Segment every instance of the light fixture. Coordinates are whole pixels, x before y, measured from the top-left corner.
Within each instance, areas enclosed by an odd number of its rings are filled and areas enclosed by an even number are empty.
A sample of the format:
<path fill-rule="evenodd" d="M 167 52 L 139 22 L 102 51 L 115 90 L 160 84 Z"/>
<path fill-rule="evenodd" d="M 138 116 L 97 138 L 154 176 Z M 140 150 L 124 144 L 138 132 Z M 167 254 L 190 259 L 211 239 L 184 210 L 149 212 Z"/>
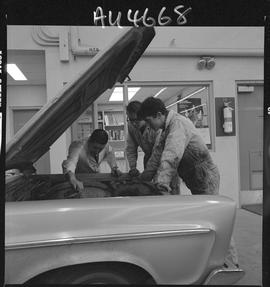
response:
<path fill-rule="evenodd" d="M 178 100 L 175 102 L 165 107 L 168 108 L 178 103 L 183 101 L 192 96 L 204 90 L 205 89 L 207 88 L 205 87 L 203 87 L 195 91 L 183 98 L 179 100 Z"/>
<path fill-rule="evenodd" d="M 198 60 L 197 65 L 198 69 L 201 70 L 205 69 L 205 68 L 209 70 L 213 68 L 214 68 L 215 64 L 215 58 L 210 56 L 203 56 Z"/>
<path fill-rule="evenodd" d="M 121 87 L 115 87 L 109 99 L 109 101 L 123 101 L 123 88 Z"/>
<path fill-rule="evenodd" d="M 209 57 L 211 58 L 208 58 L 206 64 L 206 68 L 209 70 L 213 68 L 214 68 L 215 64 L 215 59 L 213 57 Z"/>
<path fill-rule="evenodd" d="M 201 70 L 205 68 L 206 66 L 206 59 L 204 58 L 200 58 L 198 61 L 197 66 L 199 70 Z"/>
<path fill-rule="evenodd" d="M 158 97 L 163 91 L 167 89 L 167 87 L 163 88 L 154 95 L 154 97 Z"/>
<path fill-rule="evenodd" d="M 123 101 L 123 88 L 121 87 L 115 87 L 109 99 L 109 101 Z M 140 89 L 140 87 L 128 87 L 128 100 L 131 100 Z"/>
<path fill-rule="evenodd" d="M 205 102 L 204 104 L 198 105 L 188 109 L 182 111 L 179 113 L 184 113 L 188 111 L 190 111 L 203 106 L 206 106 Z"/>
<path fill-rule="evenodd" d="M 128 87 L 128 100 L 132 100 L 130 99 L 133 98 L 135 95 L 140 89 L 140 87 Z"/>
<path fill-rule="evenodd" d="M 14 80 L 19 81 L 23 81 L 27 80 L 27 79 L 20 69 L 18 67 L 16 64 L 7 64 L 7 71 L 8 73 Z"/>

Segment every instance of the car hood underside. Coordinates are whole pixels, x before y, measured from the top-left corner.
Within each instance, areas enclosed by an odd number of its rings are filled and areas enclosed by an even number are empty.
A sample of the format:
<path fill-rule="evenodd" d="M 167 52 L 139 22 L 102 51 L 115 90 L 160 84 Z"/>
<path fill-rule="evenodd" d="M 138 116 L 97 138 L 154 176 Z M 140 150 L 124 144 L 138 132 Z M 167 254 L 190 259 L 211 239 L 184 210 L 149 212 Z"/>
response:
<path fill-rule="evenodd" d="M 23 170 L 28 168 L 44 154 L 48 151 L 50 147 L 75 120 L 105 91 L 113 87 L 116 82 L 122 83 L 145 50 L 153 38 L 155 34 L 154 28 L 141 27 L 137 28 L 129 28 L 129 29 L 122 34 L 108 47 L 96 55 L 89 63 L 86 69 L 82 72 L 71 82 L 64 86 L 58 95 L 53 100 L 49 102 L 21 129 L 7 145 L 6 152 L 6 169 L 16 168 Z"/>

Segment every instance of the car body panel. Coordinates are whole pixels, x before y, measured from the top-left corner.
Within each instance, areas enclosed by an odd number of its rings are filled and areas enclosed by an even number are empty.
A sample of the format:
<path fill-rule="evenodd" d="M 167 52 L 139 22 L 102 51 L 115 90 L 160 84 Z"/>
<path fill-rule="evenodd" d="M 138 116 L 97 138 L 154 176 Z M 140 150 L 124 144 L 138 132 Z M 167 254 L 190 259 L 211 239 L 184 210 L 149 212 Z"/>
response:
<path fill-rule="evenodd" d="M 32 277 L 48 270 L 74 264 L 109 261 L 128 262 L 139 266 L 148 271 L 158 284 L 193 284 L 201 281 L 216 267 L 222 266 L 232 231 L 235 213 L 235 203 L 227 198 L 214 196 L 175 196 L 128 197 L 79 199 L 30 202 L 9 202 L 6 207 L 6 283 L 23 283 Z M 23 259 L 28 264 L 21 264 Z"/>

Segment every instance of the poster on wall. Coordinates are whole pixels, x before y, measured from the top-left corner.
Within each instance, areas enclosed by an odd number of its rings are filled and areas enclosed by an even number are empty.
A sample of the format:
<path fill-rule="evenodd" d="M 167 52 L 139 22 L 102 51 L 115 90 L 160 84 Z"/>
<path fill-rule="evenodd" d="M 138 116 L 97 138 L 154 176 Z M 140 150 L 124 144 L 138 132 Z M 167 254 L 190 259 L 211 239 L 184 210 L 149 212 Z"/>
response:
<path fill-rule="evenodd" d="M 203 113 L 203 109 L 201 105 L 201 98 L 190 98 L 178 103 L 178 113 L 179 113 L 190 119 L 194 124 L 196 127 L 200 127 L 202 125 Z"/>
<path fill-rule="evenodd" d="M 207 105 L 206 104 L 202 104 L 201 98 L 190 98 L 178 103 L 178 113 L 190 119 L 196 127 L 204 142 L 209 148 L 211 144 L 210 130 L 207 124 L 207 121 L 205 124 L 204 117 L 204 111 L 203 107 Z"/>

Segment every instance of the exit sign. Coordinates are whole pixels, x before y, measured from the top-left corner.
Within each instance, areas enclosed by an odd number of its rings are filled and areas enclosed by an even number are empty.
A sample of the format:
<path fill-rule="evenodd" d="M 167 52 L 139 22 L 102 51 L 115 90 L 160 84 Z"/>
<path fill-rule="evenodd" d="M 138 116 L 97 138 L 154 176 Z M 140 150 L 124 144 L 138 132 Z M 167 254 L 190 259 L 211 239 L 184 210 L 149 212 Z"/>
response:
<path fill-rule="evenodd" d="M 245 93 L 249 93 L 254 92 L 254 86 L 238 86 L 238 92 Z"/>

